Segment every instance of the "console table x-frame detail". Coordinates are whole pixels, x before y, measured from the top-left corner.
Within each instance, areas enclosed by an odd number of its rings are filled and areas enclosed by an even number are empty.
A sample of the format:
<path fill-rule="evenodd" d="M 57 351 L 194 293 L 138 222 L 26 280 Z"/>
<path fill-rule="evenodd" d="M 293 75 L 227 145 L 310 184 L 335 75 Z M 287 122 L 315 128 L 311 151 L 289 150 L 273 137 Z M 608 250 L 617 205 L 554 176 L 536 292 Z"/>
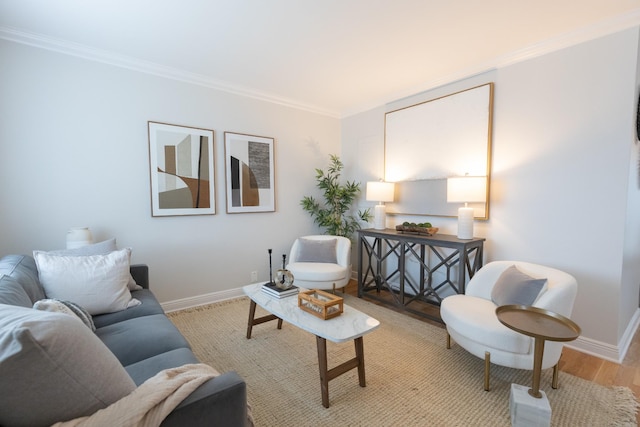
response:
<path fill-rule="evenodd" d="M 391 229 L 381 230 L 368 229 L 359 231 L 358 297 L 366 296 L 388 303 L 405 310 L 439 321 L 442 320 L 429 315 L 422 311 L 414 310 L 410 305 L 418 300 L 439 306 L 445 292 L 464 293 L 466 283 L 483 265 L 483 238 L 477 238 L 462 240 L 450 235 L 437 235 L 431 236 L 401 233 Z M 412 278 L 407 271 L 407 264 L 409 260 L 417 263 L 418 277 Z M 380 291 L 388 291 L 391 298 L 380 298 Z M 441 273 L 444 278 L 440 281 L 433 278 L 436 272 Z"/>

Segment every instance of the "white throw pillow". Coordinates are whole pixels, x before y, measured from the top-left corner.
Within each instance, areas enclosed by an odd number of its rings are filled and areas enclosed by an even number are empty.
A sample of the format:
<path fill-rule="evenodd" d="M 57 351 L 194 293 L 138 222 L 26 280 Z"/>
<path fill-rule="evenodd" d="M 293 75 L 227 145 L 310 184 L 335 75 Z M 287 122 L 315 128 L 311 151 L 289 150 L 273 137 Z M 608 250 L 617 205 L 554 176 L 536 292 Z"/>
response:
<path fill-rule="evenodd" d="M 116 239 L 112 238 L 110 239 L 99 242 L 81 246 L 75 248 L 49 251 L 48 254 L 60 255 L 77 256 L 100 255 L 106 254 L 113 251 L 117 250 Z"/>
<path fill-rule="evenodd" d="M 50 251 L 47 253 L 54 255 L 77 256 L 102 255 L 107 254 L 110 252 L 118 250 L 115 237 L 107 240 L 100 242 L 83 246 L 76 248 L 60 250 Z M 128 287 L 130 291 L 140 290 L 143 288 L 136 283 L 134 278 L 131 275 L 129 278 Z"/>
<path fill-rule="evenodd" d="M 116 312 L 141 303 L 132 297 L 127 285 L 129 281 L 130 253 L 130 247 L 103 255 L 77 256 L 54 255 L 44 252 L 34 250 L 34 256 L 38 269 L 40 281 L 48 298 L 71 301 L 86 309 L 92 315 Z"/>

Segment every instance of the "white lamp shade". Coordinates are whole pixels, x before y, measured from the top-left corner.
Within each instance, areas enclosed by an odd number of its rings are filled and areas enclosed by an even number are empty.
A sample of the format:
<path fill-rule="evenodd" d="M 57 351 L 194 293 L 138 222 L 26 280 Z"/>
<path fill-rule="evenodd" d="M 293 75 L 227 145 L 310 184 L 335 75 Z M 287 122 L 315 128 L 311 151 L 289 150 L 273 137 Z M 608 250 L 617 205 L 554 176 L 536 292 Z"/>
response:
<path fill-rule="evenodd" d="M 394 199 L 394 183 L 389 182 L 377 181 L 367 182 L 366 189 L 366 201 L 388 202 L 392 202 Z"/>
<path fill-rule="evenodd" d="M 454 203 L 463 203 L 486 202 L 486 198 L 487 178 L 483 176 L 465 176 L 461 177 L 453 177 L 447 179 L 447 202 Z"/>

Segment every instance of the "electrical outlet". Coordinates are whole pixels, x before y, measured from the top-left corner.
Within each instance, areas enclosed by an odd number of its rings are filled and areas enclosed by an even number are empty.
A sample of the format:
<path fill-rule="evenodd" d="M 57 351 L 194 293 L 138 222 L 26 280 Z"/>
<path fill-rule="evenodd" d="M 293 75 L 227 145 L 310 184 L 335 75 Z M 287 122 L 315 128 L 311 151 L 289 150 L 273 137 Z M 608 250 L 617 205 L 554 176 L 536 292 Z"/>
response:
<path fill-rule="evenodd" d="M 258 280 L 258 272 L 256 271 L 252 271 L 251 274 L 251 282 L 257 282 Z"/>

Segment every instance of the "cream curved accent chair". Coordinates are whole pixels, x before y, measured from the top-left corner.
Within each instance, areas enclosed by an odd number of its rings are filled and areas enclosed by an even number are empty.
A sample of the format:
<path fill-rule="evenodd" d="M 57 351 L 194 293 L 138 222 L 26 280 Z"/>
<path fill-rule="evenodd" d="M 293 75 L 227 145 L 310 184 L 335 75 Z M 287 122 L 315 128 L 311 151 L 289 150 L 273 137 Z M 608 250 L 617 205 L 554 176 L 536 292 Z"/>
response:
<path fill-rule="evenodd" d="M 468 284 L 464 295 L 453 295 L 445 298 L 441 305 L 441 317 L 446 325 L 447 333 L 447 348 L 451 347 L 451 338 L 468 352 L 485 360 L 484 389 L 488 391 L 490 387 L 490 363 L 512 368 L 533 370 L 534 339 L 507 328 L 498 320 L 495 311 L 499 305 L 516 304 L 531 305 L 570 317 L 577 292 L 577 283 L 574 277 L 560 270 L 536 264 L 516 261 L 495 261 L 487 264 L 477 271 Z M 542 369 L 554 368 L 552 387 L 557 388 L 557 366 L 563 347 L 563 342 L 546 341 L 543 354 Z"/>
<path fill-rule="evenodd" d="M 337 288 L 343 288 L 348 284 L 351 274 L 351 242 L 347 237 L 327 235 L 311 235 L 297 238 L 291 249 L 287 269 L 294 275 L 294 285 L 311 289 L 335 290 Z"/>

